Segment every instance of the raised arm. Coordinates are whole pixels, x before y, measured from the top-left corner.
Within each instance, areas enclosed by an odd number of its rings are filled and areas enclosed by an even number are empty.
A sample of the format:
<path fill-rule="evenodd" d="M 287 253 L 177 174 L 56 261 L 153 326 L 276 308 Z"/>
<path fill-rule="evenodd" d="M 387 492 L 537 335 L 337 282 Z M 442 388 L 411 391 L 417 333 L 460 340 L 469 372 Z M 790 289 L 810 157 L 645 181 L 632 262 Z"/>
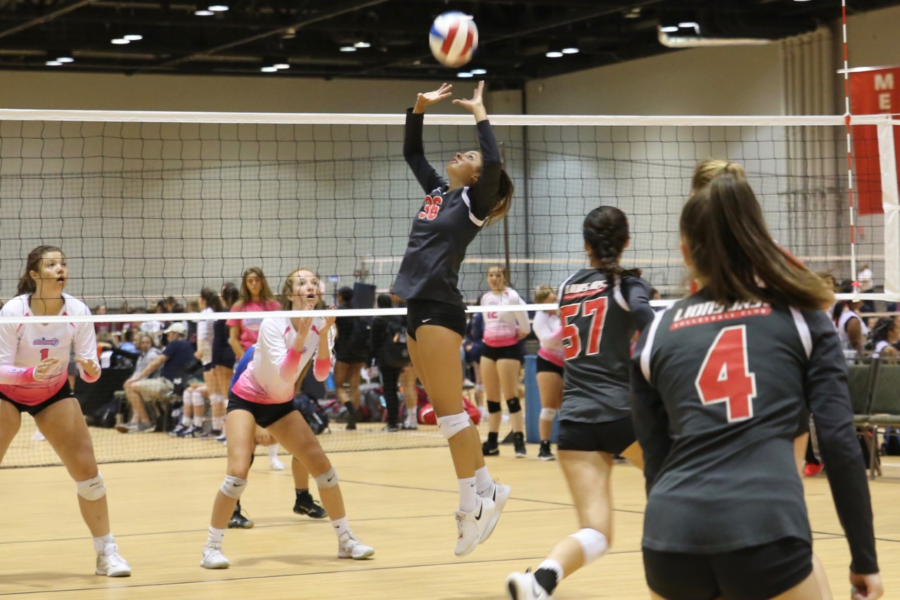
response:
<path fill-rule="evenodd" d="M 836 509 L 849 544 L 852 560 L 851 573 L 860 576 L 877 574 L 879 570 L 875 546 L 872 508 L 862 455 L 853 423 L 853 411 L 847 384 L 846 363 L 837 334 L 825 315 L 817 311 L 808 311 L 803 314 L 813 343 L 806 374 L 805 389 L 806 400 L 814 416 L 819 445 Z"/>
<path fill-rule="evenodd" d="M 407 111 L 403 151 L 405 160 L 413 172 L 417 180 L 425 192 L 429 193 L 438 188 L 444 188 L 447 184 L 438 174 L 425 157 L 423 143 L 423 130 L 424 114 L 426 107 L 441 101 L 451 95 L 452 85 L 443 84 L 438 90 L 425 93 L 419 93 L 417 99 L 415 107 Z"/>
<path fill-rule="evenodd" d="M 461 106 L 473 114 L 475 118 L 478 138 L 482 157 L 482 170 L 477 182 L 468 189 L 468 196 L 472 213 L 477 219 L 482 220 L 486 219 L 493 209 L 499 198 L 500 181 L 502 168 L 499 149 L 483 103 L 484 82 L 480 81 L 471 99 L 462 100 L 458 99 L 453 101 L 454 104 Z"/>

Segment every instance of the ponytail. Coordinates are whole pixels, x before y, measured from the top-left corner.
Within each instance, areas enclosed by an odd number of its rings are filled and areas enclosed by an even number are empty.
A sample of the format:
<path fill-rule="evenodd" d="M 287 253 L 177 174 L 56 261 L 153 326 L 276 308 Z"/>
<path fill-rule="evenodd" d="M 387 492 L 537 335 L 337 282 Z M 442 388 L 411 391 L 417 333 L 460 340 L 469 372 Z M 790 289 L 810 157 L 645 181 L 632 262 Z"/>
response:
<path fill-rule="evenodd" d="M 819 310 L 833 302 L 833 293 L 817 275 L 788 257 L 787 253 L 776 244 L 768 230 L 758 201 L 738 165 L 728 164 L 710 182 L 708 186 L 697 190 L 684 206 L 680 221 L 680 231 L 694 264 L 696 274 L 707 280 L 705 290 L 710 299 L 721 304 L 728 304 L 738 301 L 761 301 L 804 309 Z"/>
<path fill-rule="evenodd" d="M 505 169 L 501 168 L 499 176 L 498 189 L 498 199 L 493 208 L 486 218 L 484 223 L 488 226 L 492 225 L 506 217 L 511 207 L 514 193 L 514 184 Z"/>

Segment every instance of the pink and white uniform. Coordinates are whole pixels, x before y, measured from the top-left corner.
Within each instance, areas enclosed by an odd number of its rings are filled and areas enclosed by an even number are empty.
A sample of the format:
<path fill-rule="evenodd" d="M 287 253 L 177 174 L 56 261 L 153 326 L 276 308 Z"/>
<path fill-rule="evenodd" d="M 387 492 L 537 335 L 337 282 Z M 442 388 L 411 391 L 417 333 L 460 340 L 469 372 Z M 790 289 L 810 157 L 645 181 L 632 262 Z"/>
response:
<path fill-rule="evenodd" d="M 539 356 L 559 367 L 564 367 L 564 352 L 561 320 L 558 314 L 545 311 L 540 311 L 535 315 L 534 324 L 534 331 L 540 342 Z"/>
<path fill-rule="evenodd" d="M 496 347 L 505 347 L 518 344 L 520 333 L 530 333 L 530 327 L 527 312 L 523 311 L 500 312 L 486 311 L 484 315 L 484 332 L 483 341 L 487 346 Z M 511 288 L 507 288 L 500 293 L 488 292 L 483 295 L 481 301 L 481 306 L 503 306 L 524 304 L 516 291 Z"/>
<path fill-rule="evenodd" d="M 99 369 L 95 331 L 92 323 L 30 323 L 24 324 L 0 323 L 0 392 L 13 401 L 30 406 L 35 406 L 53 397 L 66 384 L 70 350 L 74 347 L 75 357 L 93 361 Z M 31 293 L 14 297 L 0 311 L 0 317 L 30 317 L 34 316 L 29 304 Z M 86 316 L 91 314 L 89 308 L 82 302 L 67 294 L 62 294 L 65 301 L 61 316 Z M 34 370 L 46 358 L 54 358 L 59 361 L 56 371 L 46 376 L 40 381 L 34 380 Z M 78 368 L 82 380 L 90 382 L 97 380 L 87 375 L 79 364 Z"/>
<path fill-rule="evenodd" d="M 322 382 L 327 378 L 333 364 L 333 332 L 329 331 L 329 357 L 316 357 L 321 332 L 326 323 L 325 318 L 315 317 L 301 352 L 294 350 L 293 346 L 297 333 L 289 318 L 265 318 L 261 323 L 255 352 L 252 360 L 232 389 L 237 396 L 247 401 L 263 404 L 280 404 L 293 400 L 295 384 L 307 362 L 315 358 L 314 372 L 317 379 Z"/>

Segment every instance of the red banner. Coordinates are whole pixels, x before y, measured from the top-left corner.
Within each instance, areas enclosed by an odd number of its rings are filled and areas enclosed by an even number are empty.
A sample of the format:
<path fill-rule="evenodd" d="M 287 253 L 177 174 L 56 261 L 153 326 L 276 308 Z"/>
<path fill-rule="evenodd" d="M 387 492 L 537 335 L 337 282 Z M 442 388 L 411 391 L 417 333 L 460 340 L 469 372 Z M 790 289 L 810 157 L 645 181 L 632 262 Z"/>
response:
<path fill-rule="evenodd" d="M 851 92 L 851 111 L 853 115 L 892 114 L 900 113 L 900 67 L 867 70 L 850 74 Z M 879 160 L 877 129 L 874 125 L 852 127 L 854 156 L 856 169 L 859 215 L 883 213 L 882 199 L 881 170 Z M 894 127 L 895 149 L 900 150 L 900 127 Z M 898 163 L 897 167 L 900 171 L 900 151 L 897 156 Z"/>

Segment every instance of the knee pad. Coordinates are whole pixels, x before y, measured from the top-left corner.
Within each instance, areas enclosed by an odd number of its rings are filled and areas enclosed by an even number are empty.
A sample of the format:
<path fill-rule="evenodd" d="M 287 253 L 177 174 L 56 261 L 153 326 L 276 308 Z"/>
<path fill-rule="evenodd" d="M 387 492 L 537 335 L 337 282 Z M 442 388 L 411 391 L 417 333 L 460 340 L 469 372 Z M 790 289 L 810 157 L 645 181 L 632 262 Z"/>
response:
<path fill-rule="evenodd" d="M 582 549 L 584 560 L 584 564 L 586 565 L 603 556 L 608 549 L 608 541 L 605 535 L 593 529 L 585 528 L 569 536 L 577 540 L 580 544 Z"/>
<path fill-rule="evenodd" d="M 193 404 L 192 399 L 192 392 L 189 388 L 184 390 L 183 395 L 183 401 L 184 405 L 191 405 Z"/>
<path fill-rule="evenodd" d="M 464 412 L 437 418 L 437 423 L 443 436 L 449 440 L 463 430 L 469 427 L 470 421 L 468 414 Z"/>
<path fill-rule="evenodd" d="M 315 477 L 316 484 L 320 490 L 325 489 L 332 488 L 338 485 L 339 481 L 339 477 L 333 467 L 327 471 Z"/>
<path fill-rule="evenodd" d="M 488 400 L 486 401 L 488 412 L 492 414 L 502 412 L 502 408 L 501 403 L 497 401 Z"/>
<path fill-rule="evenodd" d="M 78 495 L 89 501 L 96 501 L 102 498 L 106 495 L 106 490 L 102 474 L 98 472 L 96 477 L 84 481 L 76 482 L 77 490 Z"/>
<path fill-rule="evenodd" d="M 247 480 L 236 477 L 227 474 L 220 489 L 222 493 L 232 499 L 239 500 L 246 488 L 247 484 Z"/>
<path fill-rule="evenodd" d="M 516 414 L 522 410 L 520 400 L 517 398 L 514 398 L 507 400 L 507 406 L 509 414 Z"/>
<path fill-rule="evenodd" d="M 557 414 L 557 409 L 549 408 L 542 408 L 540 415 L 540 420 L 552 422 Z"/>
<path fill-rule="evenodd" d="M 195 391 L 192 395 L 192 404 L 195 406 L 204 406 L 205 404 L 204 398 L 200 392 Z"/>

